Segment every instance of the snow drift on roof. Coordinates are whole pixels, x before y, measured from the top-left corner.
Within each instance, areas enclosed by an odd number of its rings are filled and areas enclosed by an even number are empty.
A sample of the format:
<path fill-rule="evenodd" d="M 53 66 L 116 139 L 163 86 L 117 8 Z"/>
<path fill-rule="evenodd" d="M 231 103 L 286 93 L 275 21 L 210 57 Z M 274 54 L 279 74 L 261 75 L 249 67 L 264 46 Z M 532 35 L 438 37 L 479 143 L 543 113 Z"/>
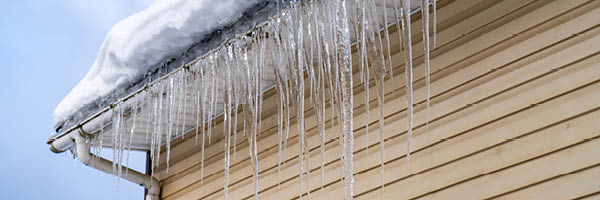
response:
<path fill-rule="evenodd" d="M 54 119 L 56 123 L 61 123 L 85 106 L 116 90 L 119 85 L 131 84 L 138 78 L 149 72 L 153 66 L 184 51 L 195 43 L 203 39 L 208 34 L 232 22 L 241 17 L 243 12 L 262 0 L 158 0 L 148 9 L 133 15 L 123 20 L 113 27 L 103 43 L 96 60 L 85 77 L 80 82 L 58 105 L 54 113 Z"/>

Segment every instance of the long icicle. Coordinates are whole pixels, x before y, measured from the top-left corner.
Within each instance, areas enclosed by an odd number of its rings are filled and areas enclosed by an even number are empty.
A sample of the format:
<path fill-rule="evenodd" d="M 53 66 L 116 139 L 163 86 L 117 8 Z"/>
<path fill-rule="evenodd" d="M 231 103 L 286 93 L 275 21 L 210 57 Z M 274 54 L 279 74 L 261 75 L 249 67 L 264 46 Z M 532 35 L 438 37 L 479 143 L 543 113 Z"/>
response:
<path fill-rule="evenodd" d="M 340 87 L 342 95 L 341 103 L 342 135 L 344 146 L 344 153 L 343 158 L 345 190 L 346 194 L 344 198 L 348 200 L 353 199 L 354 190 L 354 161 L 353 157 L 354 149 L 353 118 L 353 92 L 352 69 L 352 62 L 350 40 L 349 26 L 348 23 L 347 4 L 346 0 L 336 0 L 336 25 L 336 41 L 338 52 L 337 50 L 340 67 Z"/>
<path fill-rule="evenodd" d="M 398 5 L 398 2 L 402 0 L 393 0 L 394 2 L 394 15 L 398 36 L 398 37 L 401 49 L 400 51 L 404 51 L 403 34 L 404 29 L 403 31 L 404 26 L 402 25 L 404 21 L 401 19 L 403 15 L 401 5 Z M 390 79 L 392 80 L 392 90 L 393 96 L 395 99 L 396 95 L 396 90 L 394 87 L 394 83 L 393 68 L 390 75 Z M 406 54 L 402 54 L 404 55 L 404 60 L 406 60 Z"/>
<path fill-rule="evenodd" d="M 133 138 L 134 133 L 135 133 L 137 117 L 137 112 L 139 105 L 139 99 L 136 99 L 131 109 L 131 115 L 133 115 L 132 122 L 132 126 L 129 133 L 129 139 L 127 147 L 127 151 L 126 166 L 129 166 L 129 160 L 130 154 Z M 129 168 L 130 167 L 126 168 L 125 176 L 127 177 L 128 176 L 128 172 Z"/>
<path fill-rule="evenodd" d="M 388 26 L 388 15 L 387 8 L 388 10 L 387 1 L 385 0 L 383 1 L 382 2 L 383 6 L 383 10 L 384 16 L 383 14 L 384 29 L 387 51 L 387 55 L 389 64 L 390 80 L 392 84 L 392 90 L 394 90 L 393 71 L 393 66 L 391 53 L 390 40 Z"/>
<path fill-rule="evenodd" d="M 365 90 L 365 113 L 366 117 L 365 121 L 366 143 L 366 153 L 368 157 L 369 149 L 369 136 L 370 114 L 370 74 L 368 54 L 367 43 L 368 37 L 372 35 L 372 31 L 369 27 L 368 22 L 368 16 L 366 11 L 367 5 L 367 1 L 363 1 L 362 8 L 362 29 L 363 27 L 361 44 L 362 46 L 362 52 L 361 56 L 364 63 L 362 64 L 364 68 L 365 73 L 363 78 L 364 80 L 363 82 Z"/>
<path fill-rule="evenodd" d="M 319 77 L 317 83 L 319 87 L 317 88 L 318 93 L 319 103 L 317 110 L 320 110 L 317 114 L 318 124 L 320 135 L 321 142 L 320 147 L 321 161 L 320 170 L 321 174 L 320 181 L 320 188 L 322 192 L 324 184 L 325 164 L 325 116 L 326 112 L 325 105 L 326 107 L 325 98 L 325 81 L 323 60 L 322 56 L 322 51 L 320 29 L 320 23 L 318 22 L 319 16 L 320 11 L 319 6 L 312 5 L 314 15 L 315 25 L 315 36 L 317 40 L 317 66 L 318 72 Z"/>
<path fill-rule="evenodd" d="M 279 190 L 281 181 L 281 168 L 283 152 L 282 153 L 283 133 L 283 124 L 284 118 L 283 120 L 284 112 L 283 114 L 284 105 L 284 101 L 285 97 L 284 96 L 282 79 L 281 68 L 283 66 L 282 47 L 280 35 L 280 30 L 281 22 L 280 18 L 277 18 L 276 21 L 273 32 L 274 34 L 275 44 L 277 48 L 277 56 L 272 50 L 273 57 L 278 57 L 278 66 L 273 67 L 273 71 L 276 81 L 275 85 L 278 92 L 279 105 L 277 106 L 278 118 L 278 176 L 277 174 L 278 179 L 277 190 Z"/>
<path fill-rule="evenodd" d="M 298 82 L 296 85 L 297 97 L 297 102 L 296 106 L 297 110 L 297 114 L 296 117 L 298 125 L 299 137 L 300 144 L 299 145 L 299 178 L 300 176 L 299 188 L 300 194 L 299 199 L 302 200 L 303 173 L 304 173 L 305 146 L 306 138 L 305 132 L 304 109 L 305 104 L 304 99 L 305 98 L 304 91 L 304 57 L 303 52 L 304 54 L 303 29 L 303 22 L 302 13 L 298 13 L 297 8 L 298 5 L 294 5 L 294 12 L 297 18 L 298 31 L 297 34 L 297 63 L 297 74 L 296 78 Z"/>
<path fill-rule="evenodd" d="M 199 144 L 198 143 L 198 137 L 200 126 L 201 114 L 200 107 L 201 109 L 200 99 L 201 101 L 201 96 L 200 92 L 201 87 L 199 84 L 200 81 L 202 77 L 198 74 L 197 75 L 195 82 L 195 90 L 194 92 L 196 96 L 196 121 L 195 140 L 195 145 Z M 199 64 L 197 64 L 198 70 L 196 73 L 200 73 L 201 69 L 201 65 Z"/>
<path fill-rule="evenodd" d="M 367 27 L 370 29 L 368 37 L 368 43 L 370 48 L 368 50 L 368 59 L 371 60 L 372 66 L 374 73 L 374 79 L 376 84 L 377 90 L 377 95 L 379 110 L 379 119 L 380 145 L 380 156 L 381 160 L 380 165 L 380 177 L 381 191 L 383 195 L 385 185 L 384 182 L 384 154 L 383 150 L 384 146 L 384 135 L 383 131 L 384 119 L 383 105 L 384 99 L 384 80 L 386 73 L 386 69 L 382 41 L 383 39 L 380 34 L 379 27 L 379 23 L 371 23 L 371 26 Z M 369 15 L 370 19 L 377 19 L 377 14 L 375 4 L 372 0 Z M 375 22 L 378 20 L 372 20 Z"/>
<path fill-rule="evenodd" d="M 183 74 L 182 76 L 183 80 L 182 81 L 182 90 L 183 100 L 182 98 L 183 104 L 182 113 L 183 117 L 181 127 L 181 139 L 184 140 L 185 138 L 184 139 L 186 124 L 186 120 L 187 116 L 186 112 L 187 108 L 187 87 L 188 82 L 187 79 L 190 78 L 186 75 L 189 74 L 189 70 L 188 69 L 184 69 L 182 73 Z"/>
<path fill-rule="evenodd" d="M 429 0 L 422 0 L 421 8 L 422 18 L 422 32 L 424 44 L 425 59 L 426 69 L 426 120 L 427 127 L 429 125 L 431 108 L 430 97 L 431 99 L 430 88 L 430 48 L 429 25 Z"/>
<path fill-rule="evenodd" d="M 258 189 L 259 179 L 258 175 L 259 169 L 258 153 L 257 144 L 257 138 L 261 131 L 261 111 L 262 93 L 261 89 L 262 69 L 262 53 L 263 53 L 261 33 L 259 33 L 254 37 L 257 39 L 255 44 L 258 48 L 258 52 L 254 51 L 257 59 L 255 60 L 254 77 L 255 84 L 254 86 L 254 114 L 253 119 L 254 131 L 252 137 L 252 151 L 254 163 L 254 184 L 255 188 L 254 193 L 255 199 L 258 199 Z"/>
<path fill-rule="evenodd" d="M 208 89 L 206 88 L 212 88 L 208 80 L 207 81 L 208 77 L 205 76 L 205 72 L 209 69 L 206 69 L 207 65 L 201 65 L 204 66 L 200 71 L 203 84 L 204 85 L 205 85 L 209 87 L 204 87 L 202 88 L 203 94 L 201 97 L 202 109 L 202 118 L 199 120 L 203 123 L 202 129 L 201 152 L 201 181 L 200 179 L 201 184 L 199 185 L 203 186 L 204 171 L 205 151 L 206 140 L 207 128 L 206 124 L 211 123 L 206 120 L 208 112 L 206 111 L 207 107 L 207 103 Z"/>
<path fill-rule="evenodd" d="M 229 180 L 230 166 L 230 159 L 231 139 L 232 107 L 232 84 L 233 86 L 231 75 L 231 68 L 229 58 L 228 56 L 225 56 L 226 77 L 224 81 L 224 94 L 225 92 L 224 99 L 224 103 L 225 107 L 224 114 L 224 121 L 225 119 L 224 127 L 226 128 L 225 133 L 226 140 L 225 149 L 225 184 L 224 189 L 225 199 L 228 199 Z M 230 55 L 232 50 L 230 45 L 226 49 L 228 53 L 225 55 Z"/>
<path fill-rule="evenodd" d="M 407 109 L 407 132 L 408 130 L 407 139 L 407 163 L 410 164 L 411 144 L 412 133 L 413 125 L 413 107 L 414 103 L 413 88 L 413 73 L 412 50 L 411 29 L 410 4 L 410 0 L 402 0 L 402 21 L 403 43 L 405 55 L 405 65 L 406 87 Z"/>

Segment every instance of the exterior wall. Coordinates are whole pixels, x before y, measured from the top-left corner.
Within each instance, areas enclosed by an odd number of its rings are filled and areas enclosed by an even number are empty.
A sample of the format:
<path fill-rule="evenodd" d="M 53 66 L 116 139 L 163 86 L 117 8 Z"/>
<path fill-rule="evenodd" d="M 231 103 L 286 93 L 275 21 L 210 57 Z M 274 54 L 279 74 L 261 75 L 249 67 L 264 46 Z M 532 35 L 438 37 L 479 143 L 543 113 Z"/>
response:
<path fill-rule="evenodd" d="M 600 0 L 506 0 L 502 1 L 474 0 L 440 0 L 438 6 L 438 34 L 437 45 L 431 55 L 432 77 L 431 92 L 433 96 L 430 123 L 426 124 L 424 68 L 420 29 L 420 14 L 414 15 L 415 91 L 415 128 L 412 143 L 413 154 L 409 165 L 405 156 L 407 147 L 403 65 L 394 66 L 394 93 L 390 80 L 386 80 L 385 119 L 385 199 L 597 199 L 600 192 L 600 74 Z M 222 135 L 221 119 L 217 119 L 211 144 L 205 151 L 204 174 L 201 174 L 201 147 L 195 145 L 195 133 L 186 134 L 185 140 L 177 140 L 172 143 L 169 171 L 163 163 L 155 175 L 162 181 L 162 199 L 222 199 L 224 179 L 223 143 L 218 136 Z M 296 124 L 291 125 L 289 142 L 285 154 L 286 164 L 282 167 L 278 185 L 277 111 L 275 107 L 278 100 L 273 91 L 268 91 L 264 103 L 262 133 L 259 137 L 259 199 L 298 199 L 298 154 Z M 381 199 L 380 187 L 378 111 L 375 84 L 371 85 L 368 141 L 365 123 L 364 87 L 356 83 L 355 91 L 355 194 L 357 199 Z M 311 153 L 310 166 L 310 187 L 312 199 L 342 199 L 344 191 L 340 170 L 337 126 L 327 127 L 326 164 L 323 190 L 321 184 L 319 136 L 313 111 L 308 107 L 306 114 Z M 237 153 L 231 162 L 229 199 L 253 199 L 254 186 L 247 142 L 240 131 L 237 140 Z M 395 26 L 390 29 L 394 64 L 402 64 L 402 56 Z M 358 58 L 355 51 L 356 81 L 358 74 Z"/>

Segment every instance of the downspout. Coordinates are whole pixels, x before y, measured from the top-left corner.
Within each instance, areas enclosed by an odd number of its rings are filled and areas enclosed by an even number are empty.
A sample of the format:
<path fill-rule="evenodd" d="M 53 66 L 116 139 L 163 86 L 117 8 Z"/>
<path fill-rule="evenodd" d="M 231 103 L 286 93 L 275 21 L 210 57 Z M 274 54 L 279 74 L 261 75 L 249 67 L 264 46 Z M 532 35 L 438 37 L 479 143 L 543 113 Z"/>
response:
<path fill-rule="evenodd" d="M 77 132 L 71 132 L 56 140 L 49 142 L 51 150 L 56 153 L 64 152 L 65 149 L 60 147 L 65 147 L 68 145 L 75 145 L 76 149 L 76 154 L 80 161 L 85 165 L 106 173 L 111 174 L 113 173 L 113 162 L 91 153 L 91 147 L 89 142 L 90 134 L 88 134 L 80 127 Z M 160 200 L 160 185 L 158 180 L 147 174 L 144 174 L 125 166 L 121 166 L 123 171 L 128 170 L 127 176 L 121 177 L 124 179 L 139 185 L 147 189 L 146 200 Z"/>

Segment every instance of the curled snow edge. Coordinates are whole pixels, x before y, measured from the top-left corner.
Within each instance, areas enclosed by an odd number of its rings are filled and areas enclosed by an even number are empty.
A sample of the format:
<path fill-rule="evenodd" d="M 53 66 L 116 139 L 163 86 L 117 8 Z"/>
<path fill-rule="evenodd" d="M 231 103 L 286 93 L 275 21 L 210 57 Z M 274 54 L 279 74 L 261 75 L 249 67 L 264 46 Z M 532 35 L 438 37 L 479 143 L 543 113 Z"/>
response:
<path fill-rule="evenodd" d="M 97 58 L 87 74 L 58 105 L 54 112 L 55 129 L 57 133 L 73 126 L 113 103 L 117 100 L 142 87 L 146 84 L 168 73 L 221 44 L 224 41 L 238 34 L 246 32 L 259 23 L 266 21 L 268 17 L 274 14 L 278 0 L 178 0 L 160 1 L 154 3 L 147 9 L 131 16 L 121 21 L 111 29 L 102 45 Z"/>

